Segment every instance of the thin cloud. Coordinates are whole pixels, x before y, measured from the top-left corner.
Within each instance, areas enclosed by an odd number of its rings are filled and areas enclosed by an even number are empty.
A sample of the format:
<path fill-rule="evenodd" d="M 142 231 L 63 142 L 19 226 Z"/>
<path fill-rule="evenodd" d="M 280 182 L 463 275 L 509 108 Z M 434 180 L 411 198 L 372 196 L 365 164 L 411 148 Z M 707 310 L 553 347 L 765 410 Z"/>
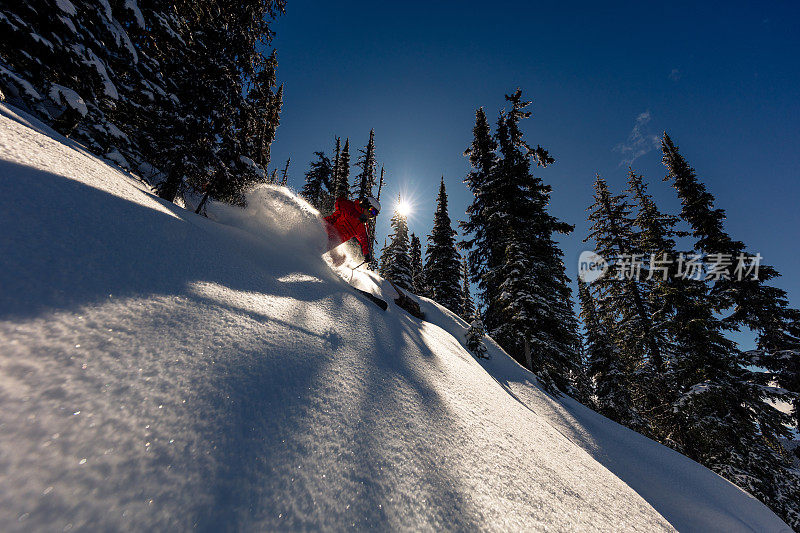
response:
<path fill-rule="evenodd" d="M 613 150 L 619 152 L 623 155 L 623 159 L 620 161 L 619 166 L 630 166 L 638 158 L 659 147 L 660 145 L 659 137 L 648 130 L 647 126 L 651 119 L 651 115 L 649 110 L 638 115 L 634 126 L 626 141 L 615 146 Z"/>
<path fill-rule="evenodd" d="M 675 82 L 676 82 L 681 79 L 682 75 L 681 71 L 677 68 L 673 68 L 670 73 L 669 75 L 669 79 Z"/>

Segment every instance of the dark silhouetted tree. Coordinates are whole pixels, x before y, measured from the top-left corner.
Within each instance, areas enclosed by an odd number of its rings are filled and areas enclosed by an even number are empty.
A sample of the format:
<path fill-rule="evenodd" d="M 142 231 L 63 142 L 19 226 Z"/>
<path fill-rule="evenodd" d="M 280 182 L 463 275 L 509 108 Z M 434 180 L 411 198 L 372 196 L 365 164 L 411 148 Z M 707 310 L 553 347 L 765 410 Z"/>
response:
<path fill-rule="evenodd" d="M 448 212 L 446 188 L 442 176 L 437 201 L 437 206 L 434 217 L 432 232 L 428 239 L 425 268 L 427 296 L 454 312 L 459 314 L 461 307 L 461 287 L 459 254 L 456 248 L 455 235 Z"/>

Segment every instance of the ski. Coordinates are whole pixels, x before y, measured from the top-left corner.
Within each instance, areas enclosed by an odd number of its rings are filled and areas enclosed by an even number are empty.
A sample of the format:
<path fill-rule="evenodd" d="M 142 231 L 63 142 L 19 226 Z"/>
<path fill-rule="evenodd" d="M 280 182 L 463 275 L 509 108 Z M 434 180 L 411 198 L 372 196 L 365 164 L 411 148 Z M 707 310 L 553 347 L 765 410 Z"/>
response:
<path fill-rule="evenodd" d="M 377 297 L 370 293 L 357 288 L 353 287 L 354 290 L 360 293 L 365 296 L 376 305 L 386 312 L 388 306 L 387 302 Z"/>

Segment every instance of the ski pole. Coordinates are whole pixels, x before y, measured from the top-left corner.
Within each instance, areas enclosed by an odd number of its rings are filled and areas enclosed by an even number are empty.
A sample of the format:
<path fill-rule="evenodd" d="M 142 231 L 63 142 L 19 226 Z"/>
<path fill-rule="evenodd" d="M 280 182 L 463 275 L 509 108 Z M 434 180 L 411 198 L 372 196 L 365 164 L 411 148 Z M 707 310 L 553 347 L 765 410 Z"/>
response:
<path fill-rule="evenodd" d="M 357 269 L 365 263 L 366 263 L 366 260 L 365 260 L 360 263 L 360 264 L 353 268 L 351 268 L 351 275 L 350 282 L 351 282 L 354 275 L 355 270 Z"/>

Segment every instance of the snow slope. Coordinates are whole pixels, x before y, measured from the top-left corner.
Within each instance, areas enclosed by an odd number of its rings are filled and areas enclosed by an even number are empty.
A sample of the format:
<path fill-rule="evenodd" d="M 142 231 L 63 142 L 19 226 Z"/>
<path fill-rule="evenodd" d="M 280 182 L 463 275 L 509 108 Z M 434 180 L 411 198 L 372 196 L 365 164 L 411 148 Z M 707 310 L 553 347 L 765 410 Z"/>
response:
<path fill-rule="evenodd" d="M 215 205 L 210 221 L 155 198 L 135 181 L 15 109 L 0 107 L 0 530 L 136 529 L 265 530 L 311 529 L 647 531 L 780 531 L 789 529 L 762 504 L 699 465 L 588 410 L 568 398 L 552 399 L 538 388 L 533 377 L 489 341 L 492 359 L 481 366 L 462 347 L 465 323 L 431 301 L 421 300 L 430 322 L 414 319 L 392 304 L 385 313 L 349 287 L 320 254 L 325 239 L 313 210 L 285 189 L 262 187 L 252 193 L 247 211 Z M 394 291 L 373 273 L 357 271 L 352 283 L 390 300 Z"/>

